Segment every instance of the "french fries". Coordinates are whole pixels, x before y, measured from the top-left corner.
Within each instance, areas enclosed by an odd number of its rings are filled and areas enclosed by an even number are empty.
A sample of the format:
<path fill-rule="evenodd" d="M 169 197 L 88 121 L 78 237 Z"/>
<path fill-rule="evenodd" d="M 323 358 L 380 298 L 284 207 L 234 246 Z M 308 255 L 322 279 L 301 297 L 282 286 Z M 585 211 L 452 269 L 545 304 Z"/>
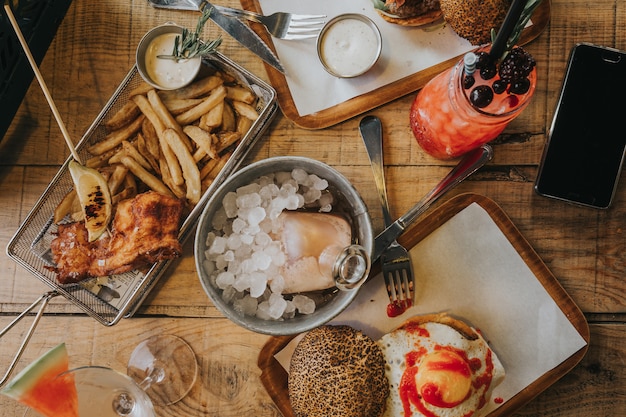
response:
<path fill-rule="evenodd" d="M 255 107 L 257 97 L 248 88 L 238 84 L 234 78 L 219 71 L 178 90 L 159 91 L 144 83 L 130 92 L 128 101 L 101 124 L 106 131 L 103 139 L 87 148 L 92 157 L 86 159 L 86 165 L 105 173 L 114 204 L 149 189 L 185 200 L 190 208 L 198 203 L 202 195 L 215 179 L 233 153 L 231 149 L 246 133 L 259 116 Z M 63 199 L 54 211 L 54 221 L 58 223 L 68 217 L 75 221 L 78 210 L 76 194 L 72 189 Z"/>

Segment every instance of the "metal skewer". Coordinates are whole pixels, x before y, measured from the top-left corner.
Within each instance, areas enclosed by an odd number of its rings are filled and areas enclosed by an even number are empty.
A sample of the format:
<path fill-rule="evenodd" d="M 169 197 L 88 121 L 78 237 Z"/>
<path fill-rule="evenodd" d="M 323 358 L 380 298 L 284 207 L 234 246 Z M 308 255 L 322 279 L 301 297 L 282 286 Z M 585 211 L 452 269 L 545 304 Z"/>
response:
<path fill-rule="evenodd" d="M 46 99 L 59 126 L 69 149 L 74 159 L 81 165 L 81 161 L 58 110 L 48 89 L 46 84 L 22 33 L 11 9 L 9 5 L 5 3 L 4 8 L 13 28 L 33 70 Z"/>

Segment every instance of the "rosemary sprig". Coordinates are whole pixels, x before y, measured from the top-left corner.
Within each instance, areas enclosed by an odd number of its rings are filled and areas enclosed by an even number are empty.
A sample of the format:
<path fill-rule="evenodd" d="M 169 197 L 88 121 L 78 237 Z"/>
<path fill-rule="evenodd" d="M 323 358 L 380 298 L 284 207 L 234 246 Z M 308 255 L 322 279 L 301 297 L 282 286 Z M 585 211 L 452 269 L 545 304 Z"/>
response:
<path fill-rule="evenodd" d="M 199 18 L 196 27 L 195 32 L 191 32 L 184 27 L 181 35 L 176 37 L 174 43 L 173 51 L 171 55 L 159 55 L 158 58 L 179 60 L 186 59 L 190 59 L 199 56 L 207 55 L 215 52 L 222 42 L 221 36 L 209 42 L 202 41 L 200 37 L 205 24 L 209 18 L 212 8 L 204 9 L 202 14 Z"/>
<path fill-rule="evenodd" d="M 521 13 L 519 18 L 505 44 L 504 51 L 499 60 L 503 60 L 510 51 L 517 43 L 523 30 L 527 24 L 536 8 L 541 2 L 543 0 L 528 0 L 524 8 Z M 491 30 L 491 40 L 493 45 L 496 38 L 496 32 L 493 27 Z"/>

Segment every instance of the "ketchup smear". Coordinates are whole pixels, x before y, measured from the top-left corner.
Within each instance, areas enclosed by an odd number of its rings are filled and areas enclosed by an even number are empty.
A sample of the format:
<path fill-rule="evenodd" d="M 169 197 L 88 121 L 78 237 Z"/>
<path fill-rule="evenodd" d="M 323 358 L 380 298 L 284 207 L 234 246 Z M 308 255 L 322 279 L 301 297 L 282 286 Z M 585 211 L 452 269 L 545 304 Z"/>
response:
<path fill-rule="evenodd" d="M 400 301 L 396 300 L 387 305 L 387 315 L 392 318 L 399 316 L 405 312 L 409 308 L 413 305 L 412 300 L 408 300 Z"/>

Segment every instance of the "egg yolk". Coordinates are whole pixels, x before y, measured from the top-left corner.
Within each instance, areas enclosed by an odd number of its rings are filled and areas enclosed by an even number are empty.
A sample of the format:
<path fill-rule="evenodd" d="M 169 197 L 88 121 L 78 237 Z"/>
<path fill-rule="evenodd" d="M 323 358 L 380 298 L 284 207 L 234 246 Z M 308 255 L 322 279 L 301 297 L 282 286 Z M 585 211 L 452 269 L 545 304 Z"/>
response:
<path fill-rule="evenodd" d="M 424 401 L 437 407 L 448 408 L 454 407 L 462 402 L 468 397 L 471 386 L 471 370 L 469 364 L 459 354 L 449 351 L 441 350 L 427 354 L 423 359 L 415 376 L 416 389 Z"/>

